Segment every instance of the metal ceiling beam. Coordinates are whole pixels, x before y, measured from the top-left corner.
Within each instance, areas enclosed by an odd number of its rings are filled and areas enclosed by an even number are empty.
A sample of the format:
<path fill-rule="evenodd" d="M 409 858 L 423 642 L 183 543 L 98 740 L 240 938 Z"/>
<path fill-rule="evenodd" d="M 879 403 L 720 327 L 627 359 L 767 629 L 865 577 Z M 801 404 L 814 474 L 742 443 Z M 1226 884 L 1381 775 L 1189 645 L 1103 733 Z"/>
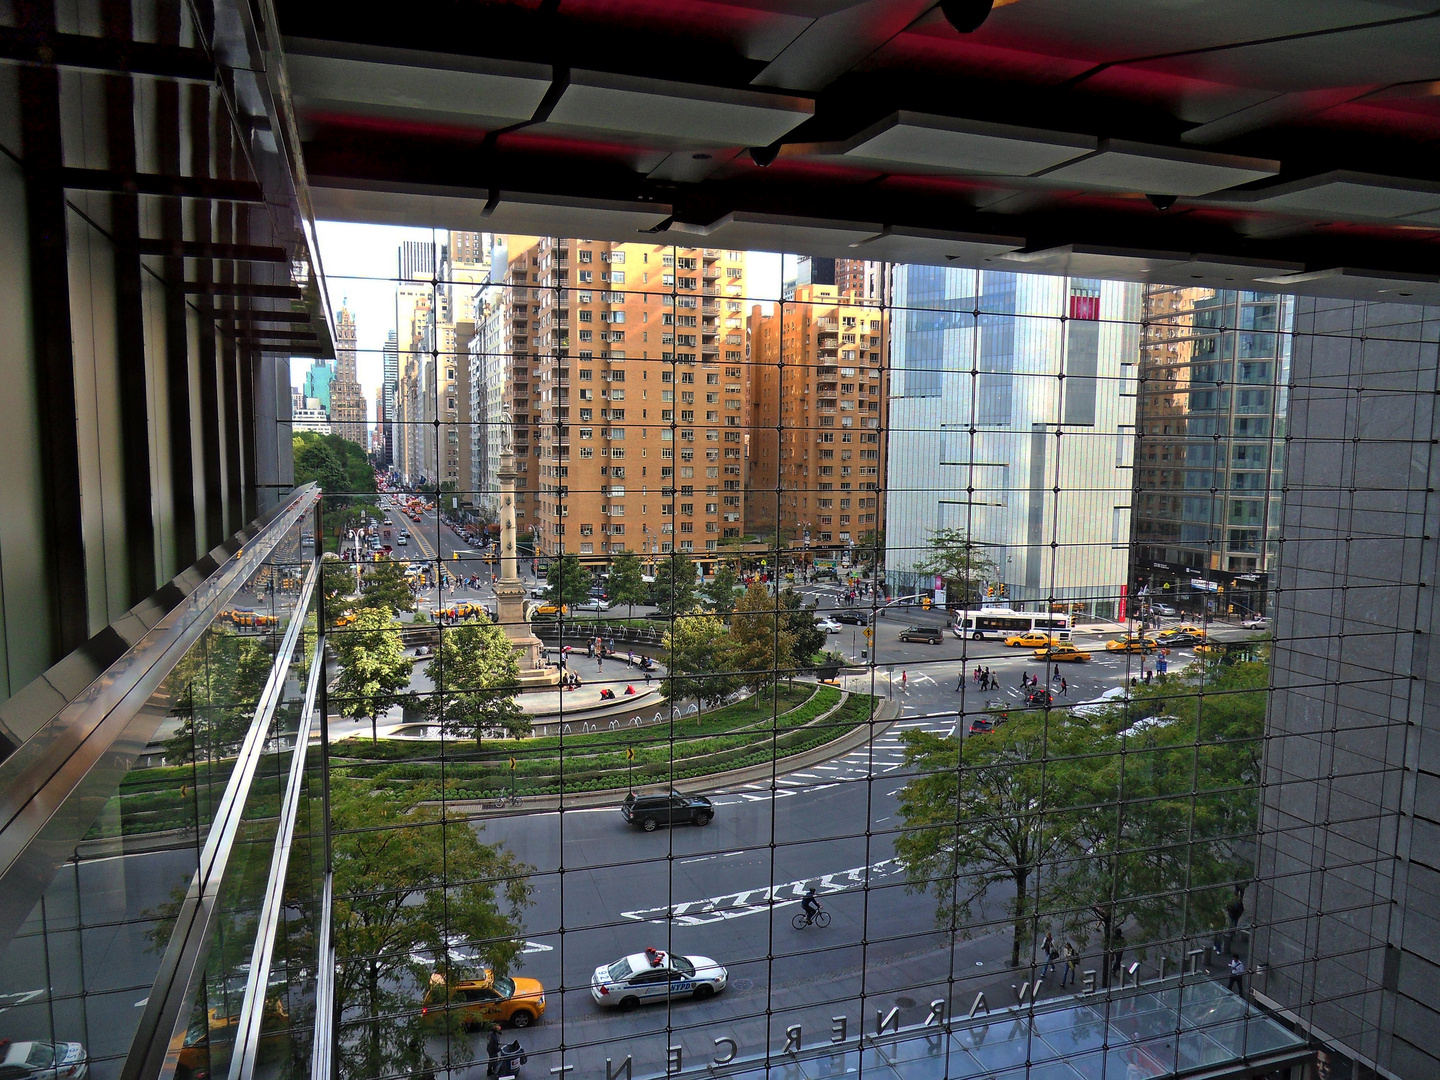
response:
<path fill-rule="evenodd" d="M 191 83 L 210 84 L 216 81 L 215 66 L 202 50 L 146 42 L 96 38 L 90 36 L 39 31 L 30 28 L 0 27 L 0 60 L 121 75 L 144 75 Z"/>
<path fill-rule="evenodd" d="M 292 299 L 303 299 L 302 289 L 292 285 L 274 285 L 227 282 L 186 282 L 184 286 L 185 292 L 192 295 L 223 296 L 239 296 Z"/>
<path fill-rule="evenodd" d="M 139 195 L 201 199 L 248 203 L 260 203 L 265 200 L 260 185 L 250 181 L 189 176 L 175 176 L 99 169 L 63 168 L 59 171 L 62 186 L 68 189 L 127 193 Z"/>
<path fill-rule="evenodd" d="M 309 312 L 285 310 L 248 309 L 244 310 L 214 313 L 214 321 L 225 323 L 270 323 L 283 324 L 310 323 L 312 318 Z"/>
<path fill-rule="evenodd" d="M 142 238 L 137 245 L 142 255 L 194 258 L 204 258 L 259 262 L 286 263 L 290 257 L 282 247 L 244 244 L 223 244 L 193 241 L 172 241 L 156 238 Z"/>

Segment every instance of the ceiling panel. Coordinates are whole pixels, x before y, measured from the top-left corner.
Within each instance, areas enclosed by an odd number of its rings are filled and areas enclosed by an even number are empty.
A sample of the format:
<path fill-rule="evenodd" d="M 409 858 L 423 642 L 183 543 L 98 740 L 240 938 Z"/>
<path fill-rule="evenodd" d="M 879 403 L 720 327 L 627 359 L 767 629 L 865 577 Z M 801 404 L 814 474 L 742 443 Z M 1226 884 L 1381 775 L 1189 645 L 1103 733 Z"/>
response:
<path fill-rule="evenodd" d="M 1271 177 L 1279 172 L 1279 161 L 1183 150 L 1116 140 L 1102 140 L 1098 153 L 1060 166 L 1044 174 L 1044 178 L 1072 186 L 1180 196 L 1199 196 L 1242 184 Z"/>
<path fill-rule="evenodd" d="M 1136 281 L 1144 281 L 1162 266 L 1184 263 L 1189 260 L 1188 254 L 1145 251 L 1071 244 L 1027 252 L 1011 252 L 997 256 L 996 263 L 1009 264 L 1015 271 Z"/>
<path fill-rule="evenodd" d="M 973 266 L 989 263 L 997 256 L 1024 246 L 1023 238 L 995 236 L 900 228 L 888 228 L 880 234 L 857 243 L 852 246 L 852 258 L 897 262 Z"/>
<path fill-rule="evenodd" d="M 287 71 L 293 96 L 302 104 L 314 107 L 343 105 L 375 107 L 385 110 L 414 110 L 431 114 L 513 122 L 531 118 L 551 85 L 550 66 L 360 46 L 343 46 L 343 52 L 323 42 L 288 42 Z"/>
<path fill-rule="evenodd" d="M 647 233 L 670 216 L 672 207 L 656 204 L 642 208 L 635 204 L 610 201 L 503 195 L 489 214 L 483 213 L 490 193 L 484 189 L 426 189 L 408 185 L 404 190 L 360 187 L 349 181 L 311 176 L 312 199 L 317 220 L 352 221 L 379 224 L 471 230 L 479 228 L 494 232 L 531 235 L 581 236 L 629 242 L 654 239 Z"/>
<path fill-rule="evenodd" d="M 1273 291 L 1274 286 L 1266 280 L 1276 276 L 1300 273 L 1304 270 L 1303 264 L 1264 260 L 1227 258 L 1198 254 L 1186 261 L 1159 265 L 1147 274 L 1147 280 L 1162 284 L 1223 289 L 1256 289 L 1260 291 Z"/>
<path fill-rule="evenodd" d="M 765 146 L 777 140 L 813 115 L 813 103 L 805 99 L 774 94 L 636 78 L 598 72 L 574 71 L 561 97 L 549 114 L 549 122 L 568 127 L 635 134 L 679 140 L 689 144 L 725 146 Z"/>
<path fill-rule="evenodd" d="M 1277 291 L 1303 295 L 1412 304 L 1440 304 L 1440 276 L 1393 274 L 1338 267 L 1313 272 L 1289 275 L 1279 275 L 1262 279 Z"/>
<path fill-rule="evenodd" d="M 1333 215 L 1340 217 L 1392 219 L 1440 209 L 1440 184 L 1405 180 L 1348 171 L 1336 171 L 1246 194 L 1243 200 L 1270 210 L 1288 213 Z"/>
<path fill-rule="evenodd" d="M 875 162 L 936 167 L 958 172 L 1003 175 L 1031 175 L 1094 151 L 1098 142 L 1092 137 L 900 111 L 850 139 L 842 150 L 845 156 Z"/>
<path fill-rule="evenodd" d="M 786 216 L 734 213 L 725 216 L 707 225 L 674 222 L 665 235 L 690 237 L 692 242 L 702 240 L 705 245 L 736 250 L 751 250 L 839 257 L 856 257 L 850 246 L 882 232 L 882 225 Z"/>

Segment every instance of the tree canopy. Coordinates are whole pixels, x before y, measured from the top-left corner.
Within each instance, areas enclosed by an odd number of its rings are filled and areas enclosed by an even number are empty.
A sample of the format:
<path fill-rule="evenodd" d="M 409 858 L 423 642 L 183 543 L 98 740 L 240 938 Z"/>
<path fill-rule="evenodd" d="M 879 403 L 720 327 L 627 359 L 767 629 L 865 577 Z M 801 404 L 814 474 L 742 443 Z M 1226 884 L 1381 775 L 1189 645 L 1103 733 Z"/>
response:
<path fill-rule="evenodd" d="M 778 677 L 791 675 L 795 665 L 795 638 L 787 626 L 787 617 L 777 609 L 777 603 L 764 584 L 750 585 L 735 607 L 725 648 L 725 657 L 729 670 L 733 671 L 745 686 L 758 693 L 772 685 Z"/>
<path fill-rule="evenodd" d="M 952 604 L 968 607 L 976 606 L 983 593 L 986 582 L 993 581 L 997 573 L 997 566 L 989 557 L 984 546 L 972 540 L 965 531 L 953 528 L 938 529 L 927 539 L 922 557 L 916 564 L 916 569 L 923 574 L 939 574 L 945 579 L 948 599 Z"/>
<path fill-rule="evenodd" d="M 334 942 L 338 961 L 334 988 L 336 1016 L 361 1018 L 344 1024 L 341 1031 L 340 1076 L 352 1080 L 417 1071 L 414 1046 L 428 1034 L 416 1005 L 416 984 L 425 985 L 435 972 L 451 983 L 485 966 L 502 976 L 517 964 L 523 943 L 523 913 L 531 899 L 530 868 L 501 847 L 482 844 L 476 827 L 466 819 L 443 819 L 439 811 L 422 803 L 429 793 L 376 786 L 336 776 L 330 785 L 334 870 Z"/>
<path fill-rule="evenodd" d="M 611 604 L 627 604 L 630 609 L 629 614 L 633 616 L 633 606 L 637 603 L 642 603 L 648 598 L 648 588 L 643 579 L 643 570 L 639 557 L 633 552 L 625 552 L 615 557 L 611 569 L 607 592 Z"/>
<path fill-rule="evenodd" d="M 442 632 L 439 647 L 426 668 L 436 690 L 426 701 L 426 712 L 449 737 L 482 739 L 489 732 L 517 738 L 530 734 L 532 722 L 515 701 L 520 671 L 515 652 L 503 629 L 481 616 L 479 620 Z"/>
<path fill-rule="evenodd" d="M 794 589 L 786 587 L 778 594 L 778 605 L 784 616 L 783 628 L 792 636 L 792 647 L 795 664 L 802 667 L 826 645 L 828 634 L 816 625 L 815 608 L 804 603 L 802 595 Z"/>
<path fill-rule="evenodd" d="M 742 583 L 731 562 L 723 561 L 718 565 L 711 581 L 702 587 L 703 595 L 717 614 L 727 615 L 734 610 L 736 599 L 736 590 Z"/>
<path fill-rule="evenodd" d="M 657 609 L 664 614 L 686 614 L 694 608 L 696 588 L 695 566 L 689 556 L 676 552 L 661 557 L 657 563 L 653 593 Z"/>
<path fill-rule="evenodd" d="M 222 626 L 213 626 L 176 666 L 166 680 L 172 702 L 171 715 L 180 718 L 180 727 L 165 744 L 167 761 L 174 765 L 194 760 L 217 759 L 235 755 L 251 725 L 257 703 L 270 674 L 273 659 L 268 637 L 245 636 Z"/>
<path fill-rule="evenodd" d="M 374 608 L 392 614 L 398 611 L 412 611 L 415 607 L 415 599 L 405 575 L 403 565 L 389 557 L 365 566 L 362 578 L 362 591 L 357 602 L 358 606 Z"/>
<path fill-rule="evenodd" d="M 547 595 L 550 600 L 572 607 L 587 600 L 590 596 L 591 578 L 589 569 L 582 565 L 577 555 L 565 554 L 551 560 L 547 573 Z"/>
<path fill-rule="evenodd" d="M 355 719 L 371 718 L 373 737 L 375 720 L 391 707 L 408 700 L 408 688 L 414 663 L 413 659 L 405 656 L 399 629 L 390 613 L 376 608 L 363 608 L 355 612 L 355 621 L 330 633 L 329 640 L 335 650 L 341 670 L 329 697 L 342 716 Z"/>
<path fill-rule="evenodd" d="M 920 773 L 902 791 L 900 814 L 906 826 L 895 845 L 911 888 L 933 892 L 939 924 L 967 934 L 974 902 L 1001 880 L 1014 885 L 1015 896 L 1007 908 L 1013 923 L 1012 962 L 1043 926 L 1083 939 L 1096 932 L 1108 951 L 1128 924 L 1146 942 L 1210 932 L 1224 925 L 1226 908 L 1252 872 L 1268 667 L 1262 663 L 1194 667 L 1194 674 L 1136 690 L 1129 705 L 1081 722 L 1063 710 L 1024 712 L 990 733 L 951 739 L 915 731 L 906 733 L 907 762 Z"/>
<path fill-rule="evenodd" d="M 676 619 L 664 638 L 664 655 L 667 673 L 661 685 L 662 694 L 669 700 L 695 699 L 705 706 L 718 704 L 742 685 L 731 671 L 726 650 L 726 626 L 719 617 L 691 615 Z"/>

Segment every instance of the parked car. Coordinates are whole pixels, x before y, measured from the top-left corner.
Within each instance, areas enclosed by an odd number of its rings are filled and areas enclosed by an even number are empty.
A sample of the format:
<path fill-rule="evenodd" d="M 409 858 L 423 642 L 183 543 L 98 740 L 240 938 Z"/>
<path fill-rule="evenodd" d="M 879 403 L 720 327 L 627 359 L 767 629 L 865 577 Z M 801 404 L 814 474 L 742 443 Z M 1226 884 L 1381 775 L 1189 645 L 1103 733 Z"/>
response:
<path fill-rule="evenodd" d="M 1155 637 L 1162 646 L 1174 646 L 1190 644 L 1204 639 L 1187 630 L 1179 629 L 1171 629 L 1160 633 Z"/>
<path fill-rule="evenodd" d="M 593 611 L 602 612 L 609 611 L 612 606 L 610 602 L 604 598 L 598 597 L 592 597 L 575 605 L 575 610 Z"/>
<path fill-rule="evenodd" d="M 666 1001 L 674 997 L 688 994 L 697 999 L 709 998 L 726 987 L 728 976 L 726 969 L 711 958 L 697 955 L 681 956 L 651 947 L 642 952 L 623 957 L 612 963 L 597 967 L 592 977 L 592 998 L 598 1005 L 623 1009 L 633 1007 L 643 1002 Z"/>
<path fill-rule="evenodd" d="M 843 609 L 830 616 L 840 623 L 859 626 L 863 627 L 869 625 L 869 611 L 857 609 Z"/>
<path fill-rule="evenodd" d="M 939 645 L 943 642 L 943 629 L 938 627 L 930 627 L 910 626 L 901 631 L 898 640 L 902 642 L 916 642 Z"/>
<path fill-rule="evenodd" d="M 816 620 L 816 628 L 823 630 L 828 634 L 833 634 L 841 632 L 841 624 L 831 617 L 824 617 Z"/>
<path fill-rule="evenodd" d="M 1168 617 L 1172 617 L 1176 615 L 1176 609 L 1169 605 L 1161 603 L 1151 604 L 1151 610 L 1157 614 Z"/>
<path fill-rule="evenodd" d="M 639 827 L 647 832 L 653 831 L 660 825 L 692 823 L 698 826 L 705 826 L 714 818 L 713 802 L 703 795 L 685 795 L 673 789 L 667 793 L 638 794 L 632 791 L 621 804 L 621 813 L 626 822 Z"/>
<path fill-rule="evenodd" d="M 1085 717 L 1092 717 L 1105 714 L 1112 708 L 1126 704 L 1129 700 L 1129 688 L 1124 686 L 1118 686 L 1105 691 L 1097 698 L 1084 702 L 1072 707 L 1072 711 L 1075 715 Z"/>
<path fill-rule="evenodd" d="M 438 972 L 432 975 L 422 1008 L 422 1017 L 435 1018 L 445 1010 L 459 1011 L 462 1026 L 467 1030 L 477 1029 L 483 1024 L 509 1024 L 518 1028 L 527 1027 L 542 1016 L 546 1007 L 544 987 L 538 980 L 518 977 L 496 977 L 491 969 L 485 969 L 479 978 L 459 980 L 448 991 L 444 975 Z"/>
<path fill-rule="evenodd" d="M 1255 630 L 1265 630 L 1269 629 L 1269 619 L 1263 616 L 1256 616 L 1242 622 L 1242 627 L 1246 629 Z"/>

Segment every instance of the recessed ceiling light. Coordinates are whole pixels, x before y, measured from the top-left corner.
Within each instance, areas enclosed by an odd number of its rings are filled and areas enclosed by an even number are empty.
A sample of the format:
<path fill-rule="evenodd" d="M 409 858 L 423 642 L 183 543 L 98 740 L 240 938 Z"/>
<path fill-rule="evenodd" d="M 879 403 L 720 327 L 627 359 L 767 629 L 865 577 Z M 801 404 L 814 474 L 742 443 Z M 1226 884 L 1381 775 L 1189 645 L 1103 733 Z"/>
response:
<path fill-rule="evenodd" d="M 695 160 L 707 160 L 711 159 L 712 155 L 708 153 L 694 153 L 691 157 Z"/>

